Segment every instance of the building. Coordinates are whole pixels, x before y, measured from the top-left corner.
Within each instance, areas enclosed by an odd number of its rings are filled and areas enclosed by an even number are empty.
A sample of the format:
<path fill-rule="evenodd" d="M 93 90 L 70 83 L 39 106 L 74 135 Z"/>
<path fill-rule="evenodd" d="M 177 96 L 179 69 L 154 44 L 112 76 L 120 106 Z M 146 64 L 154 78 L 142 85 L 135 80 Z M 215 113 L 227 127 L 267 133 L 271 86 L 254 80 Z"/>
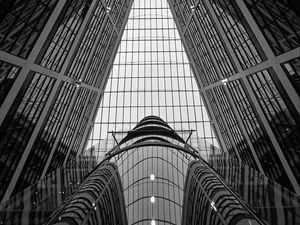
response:
<path fill-rule="evenodd" d="M 125 205 L 122 185 L 117 166 L 112 163 L 108 163 L 101 166 L 94 170 L 84 182 L 81 188 L 77 191 L 76 195 L 72 197 L 70 201 L 68 201 L 60 212 L 53 216 L 50 221 L 47 222 L 50 224 L 83 224 L 84 222 L 90 224 L 112 224 L 119 225 L 128 224 L 125 209 Z"/>
<path fill-rule="evenodd" d="M 218 179 L 206 165 L 198 161 L 194 161 L 189 164 L 185 185 L 185 195 L 183 207 L 183 213 L 182 224 L 233 224 L 260 224 L 255 219 L 236 198 L 233 194 L 225 188 L 223 183 Z"/>
<path fill-rule="evenodd" d="M 211 145 L 217 146 L 235 160 L 250 167 L 298 195 L 300 194 L 300 116 L 300 85 L 299 81 L 300 41 L 300 14 L 295 0 L 208 0 L 157 0 L 153 2 L 144 0 L 61 0 L 31 1 L 2 0 L 0 10 L 0 196 L 2 203 L 34 183 L 62 166 L 66 166 L 85 150 L 96 146 L 109 135 L 121 134 L 120 140 L 144 117 L 150 115 L 159 116 L 190 144 L 198 143 L 198 153 L 209 158 Z M 204 143 L 201 149 L 199 143 Z"/>

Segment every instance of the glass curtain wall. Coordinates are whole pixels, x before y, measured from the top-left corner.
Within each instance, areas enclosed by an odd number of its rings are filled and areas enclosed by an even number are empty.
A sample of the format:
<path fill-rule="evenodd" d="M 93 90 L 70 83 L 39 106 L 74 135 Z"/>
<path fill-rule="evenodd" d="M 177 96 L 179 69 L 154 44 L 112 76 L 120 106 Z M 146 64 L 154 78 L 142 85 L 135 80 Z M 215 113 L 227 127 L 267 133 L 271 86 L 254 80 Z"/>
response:
<path fill-rule="evenodd" d="M 207 112 L 184 49 L 169 7 L 167 0 L 135 0 L 132 7 L 114 63 L 112 67 L 93 127 L 87 145 L 87 149 L 94 147 L 96 151 L 104 151 L 114 145 L 114 141 L 110 132 L 115 131 L 114 135 L 124 137 L 126 131 L 132 130 L 136 123 L 146 116 L 153 115 L 158 116 L 167 122 L 182 137 L 187 138 L 194 129 L 188 143 L 198 146 L 205 156 L 206 150 L 211 144 L 218 146 Z"/>

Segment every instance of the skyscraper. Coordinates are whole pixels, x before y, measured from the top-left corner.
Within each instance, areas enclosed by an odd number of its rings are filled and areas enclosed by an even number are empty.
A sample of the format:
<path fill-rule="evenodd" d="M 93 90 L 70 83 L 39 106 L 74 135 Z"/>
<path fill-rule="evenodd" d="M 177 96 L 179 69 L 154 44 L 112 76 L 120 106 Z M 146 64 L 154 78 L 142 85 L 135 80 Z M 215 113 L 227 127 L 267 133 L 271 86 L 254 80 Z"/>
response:
<path fill-rule="evenodd" d="M 139 120 L 148 115 L 155 115 L 162 118 L 198 149 L 201 156 L 207 159 L 214 144 L 235 160 L 247 165 L 299 195 L 300 191 L 300 134 L 299 127 L 300 97 L 299 69 L 300 55 L 300 16 L 293 0 L 245 0 L 241 1 L 227 0 L 154 0 L 74 0 L 18 1 L 2 0 L 0 10 L 0 169 L 0 197 L 3 202 L 49 173 L 73 160 L 86 149 L 93 148 L 101 151 L 105 141 L 104 151 L 113 145 L 107 135 L 123 134 L 132 129 Z"/>

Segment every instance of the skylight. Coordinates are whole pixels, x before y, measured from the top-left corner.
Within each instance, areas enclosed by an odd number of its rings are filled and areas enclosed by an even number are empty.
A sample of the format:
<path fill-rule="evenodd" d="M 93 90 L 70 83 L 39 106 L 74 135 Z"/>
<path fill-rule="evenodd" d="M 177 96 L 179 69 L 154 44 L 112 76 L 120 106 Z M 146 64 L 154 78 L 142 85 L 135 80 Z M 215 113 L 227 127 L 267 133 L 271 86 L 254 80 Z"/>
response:
<path fill-rule="evenodd" d="M 150 1 L 146 0 L 135 0 L 133 4 L 125 30 L 106 86 L 103 98 L 98 111 L 90 137 L 87 148 L 94 146 L 97 152 L 109 148 L 105 145 L 114 143 L 110 131 L 116 131 L 120 134 L 133 128 L 137 122 L 146 116 L 151 115 L 155 115 L 160 117 L 176 130 L 178 134 L 184 137 L 188 137 L 191 131 L 189 130 L 194 130 L 189 142 L 197 145 L 204 149 L 209 147 L 209 143 L 217 146 L 217 144 L 205 106 L 192 71 L 171 12 L 168 5 L 167 0 Z"/>

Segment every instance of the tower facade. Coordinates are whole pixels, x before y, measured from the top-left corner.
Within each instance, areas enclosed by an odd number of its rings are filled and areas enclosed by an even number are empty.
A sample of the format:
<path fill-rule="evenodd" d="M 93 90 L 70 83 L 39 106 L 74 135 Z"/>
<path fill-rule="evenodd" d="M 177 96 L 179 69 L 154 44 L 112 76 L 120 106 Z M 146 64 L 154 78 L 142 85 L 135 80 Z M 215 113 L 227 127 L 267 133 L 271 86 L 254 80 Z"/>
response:
<path fill-rule="evenodd" d="M 216 129 L 223 149 L 226 149 L 231 156 L 249 165 L 282 185 L 299 194 L 299 137 L 299 81 L 299 26 L 300 22 L 299 15 L 293 8 L 293 1 L 231 1 L 227 0 L 205 1 L 181 1 L 171 0 L 169 2 L 181 36 L 198 80 L 212 120 L 218 125 Z"/>
<path fill-rule="evenodd" d="M 101 1 L 81 0 L 71 1 L 67 0 L 59 1 L 55 0 L 41 1 L 31 0 L 33 1 L 1 1 L 0 39 L 1 91 L 0 138 L 1 170 L 0 181 L 1 185 L 0 198 L 4 201 L 47 174 L 75 157 L 81 144 L 82 139 L 94 107 L 101 94 L 101 87 L 105 71 L 109 69 L 109 63 L 111 59 L 125 22 L 126 14 L 130 7 L 130 1 Z"/>

